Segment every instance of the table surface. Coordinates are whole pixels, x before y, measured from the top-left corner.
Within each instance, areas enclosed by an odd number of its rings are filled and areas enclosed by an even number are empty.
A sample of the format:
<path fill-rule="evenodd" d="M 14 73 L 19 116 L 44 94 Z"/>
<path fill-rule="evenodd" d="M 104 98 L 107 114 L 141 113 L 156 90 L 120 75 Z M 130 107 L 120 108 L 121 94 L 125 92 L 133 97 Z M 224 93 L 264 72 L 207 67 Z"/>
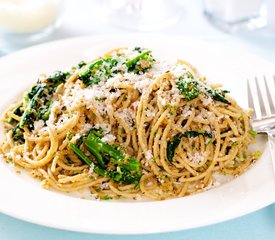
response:
<path fill-rule="evenodd" d="M 275 203 L 258 211 L 242 217 L 225 222 L 195 229 L 170 233 L 145 235 L 120 236 L 116 235 L 106 235 L 79 233 L 53 229 L 21 221 L 0 213 L 0 239 L 7 240 L 15 240 L 50 239 L 55 240 L 68 239 L 81 240 L 90 239 L 145 239 L 163 239 L 167 240 L 178 239 L 190 239 L 194 240 L 201 239 L 207 240 L 218 239 L 248 239 L 252 240 L 256 239 L 267 240 L 275 239 Z M 269 14 L 269 23 L 266 28 L 251 32 L 233 34 L 229 34 L 221 31 L 212 26 L 204 17 L 202 13 L 202 5 L 200 0 L 181 0 L 180 5 L 182 9 L 182 17 L 176 24 L 168 28 L 152 32 L 151 33 L 179 36 L 185 36 L 189 38 L 194 38 L 210 42 L 215 42 L 225 44 L 225 45 L 250 52 L 275 63 L 275 17 Z M 127 31 L 119 28 L 112 27 L 98 20 L 97 15 L 93 10 L 93 5 L 97 0 L 78 0 L 80 1 L 67 0 L 63 16 L 63 25 L 44 41 L 50 41 L 65 38 L 78 36 L 109 35 L 114 34 L 127 33 Z M 269 11 L 275 10 L 275 5 L 274 0 L 267 0 L 268 8 Z M 0 39 L 0 50 L 5 44 L 3 39 Z"/>

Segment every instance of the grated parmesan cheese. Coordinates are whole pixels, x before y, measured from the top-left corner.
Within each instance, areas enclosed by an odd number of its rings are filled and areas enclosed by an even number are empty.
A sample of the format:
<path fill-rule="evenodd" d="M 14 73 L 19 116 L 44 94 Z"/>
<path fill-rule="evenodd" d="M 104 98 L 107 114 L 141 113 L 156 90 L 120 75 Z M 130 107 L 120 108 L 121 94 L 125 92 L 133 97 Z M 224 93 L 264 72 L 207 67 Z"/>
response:
<path fill-rule="evenodd" d="M 153 182 L 148 182 L 146 185 L 146 187 L 150 187 L 153 186 Z"/>
<path fill-rule="evenodd" d="M 108 134 L 104 136 L 101 140 L 104 142 L 109 143 L 113 143 L 115 141 L 116 137 L 115 136 L 111 134 Z"/>
<path fill-rule="evenodd" d="M 144 89 L 148 87 L 152 82 L 152 81 L 146 78 L 145 79 L 138 81 L 134 83 L 134 88 L 138 90 L 138 91 L 142 93 Z"/>
<path fill-rule="evenodd" d="M 101 129 L 103 132 L 103 134 L 107 134 L 107 133 L 111 132 L 111 125 L 106 123 L 99 123 L 95 124 L 93 128 L 97 129 Z"/>
<path fill-rule="evenodd" d="M 159 183 L 160 182 L 162 184 L 166 183 L 165 182 L 165 180 L 160 178 L 157 179 Z"/>
<path fill-rule="evenodd" d="M 178 78 L 182 76 L 185 76 L 187 72 L 186 68 L 182 65 L 180 64 L 176 64 L 171 70 L 171 72 L 174 76 Z"/>
<path fill-rule="evenodd" d="M 95 166 L 93 162 L 90 164 L 90 167 L 88 173 L 89 174 L 93 173 L 94 172 L 94 168 Z"/>
<path fill-rule="evenodd" d="M 132 117 L 131 116 L 131 110 L 127 108 L 124 108 L 122 112 L 118 113 L 118 115 L 124 122 L 128 124 L 131 129 L 134 122 Z"/>
<path fill-rule="evenodd" d="M 136 200 L 141 200 L 142 198 L 140 194 L 136 194 L 135 199 Z"/>
<path fill-rule="evenodd" d="M 107 182 L 105 182 L 101 184 L 100 187 L 102 190 L 109 189 L 109 183 Z"/>
<path fill-rule="evenodd" d="M 136 112 L 139 106 L 140 102 L 141 101 L 137 101 L 133 103 L 132 102 L 131 108 L 129 109 L 131 109 L 135 112 Z"/>
<path fill-rule="evenodd" d="M 146 111 L 145 109 L 145 112 L 146 116 L 150 118 L 155 116 L 155 112 L 151 111 L 147 109 Z"/>
<path fill-rule="evenodd" d="M 42 120 L 37 120 L 39 121 L 34 121 L 33 126 L 34 124 L 34 130 L 36 131 L 42 129 L 44 125 L 44 121 Z"/>
<path fill-rule="evenodd" d="M 145 153 L 145 157 L 147 160 L 151 160 L 149 159 L 153 158 L 152 152 L 153 151 L 149 150 Z"/>
<path fill-rule="evenodd" d="M 192 115 L 192 111 L 190 110 L 187 111 L 182 114 L 185 118 L 186 118 Z"/>
<path fill-rule="evenodd" d="M 82 132 L 85 133 L 89 132 L 93 127 L 92 125 L 87 123 L 86 125 L 85 123 L 82 129 Z"/>
<path fill-rule="evenodd" d="M 163 98 L 160 100 L 163 107 L 166 106 L 166 100 L 167 99 Z"/>
<path fill-rule="evenodd" d="M 108 79 L 106 83 L 106 87 L 109 88 L 115 88 L 119 87 L 120 84 L 124 81 L 124 77 L 120 74 L 119 74 L 115 75 L 115 76 Z"/>
<path fill-rule="evenodd" d="M 212 98 L 208 97 L 209 98 L 205 98 L 202 103 L 204 106 L 207 106 L 213 102 Z"/>
<path fill-rule="evenodd" d="M 196 154 L 192 155 L 189 153 L 187 153 L 187 155 L 190 161 L 196 164 L 198 164 L 202 162 L 205 158 L 206 156 L 206 152 L 202 153 L 196 152 L 194 153 Z"/>

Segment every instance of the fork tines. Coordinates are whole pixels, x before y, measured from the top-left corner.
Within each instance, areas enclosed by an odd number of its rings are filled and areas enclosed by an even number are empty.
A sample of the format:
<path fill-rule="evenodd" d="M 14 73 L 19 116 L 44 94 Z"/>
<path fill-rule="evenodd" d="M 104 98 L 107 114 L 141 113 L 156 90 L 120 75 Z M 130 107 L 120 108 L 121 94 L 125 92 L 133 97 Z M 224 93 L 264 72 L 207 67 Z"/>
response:
<path fill-rule="evenodd" d="M 273 74 L 271 81 L 267 81 L 267 80 L 266 76 L 260 77 L 262 78 L 256 77 L 255 78 L 250 80 L 248 78 L 247 82 L 248 100 L 248 104 L 250 108 L 254 109 L 254 114 L 252 117 L 253 119 L 258 120 L 266 118 L 274 117 L 275 115 L 275 77 Z"/>

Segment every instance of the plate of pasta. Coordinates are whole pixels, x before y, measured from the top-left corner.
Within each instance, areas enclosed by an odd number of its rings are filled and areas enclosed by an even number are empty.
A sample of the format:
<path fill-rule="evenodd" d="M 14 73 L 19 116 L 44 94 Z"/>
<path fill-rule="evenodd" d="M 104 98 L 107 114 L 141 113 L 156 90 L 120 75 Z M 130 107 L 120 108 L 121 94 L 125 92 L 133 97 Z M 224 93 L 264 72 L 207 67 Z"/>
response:
<path fill-rule="evenodd" d="M 246 77 L 272 72 L 274 65 L 257 57 L 221 46 L 189 39 L 151 36 L 113 36 L 111 40 L 103 36 L 70 39 L 53 42 L 23 50 L 0 59 L 0 77 L 2 84 L 1 92 L 0 179 L 1 194 L 0 211 L 15 217 L 39 224 L 68 230 L 98 233 L 135 234 L 163 232 L 194 228 L 234 218 L 256 210 L 275 201 L 275 179 L 265 137 L 259 135 L 252 129 L 250 119 L 253 109 L 247 109 L 246 98 Z"/>

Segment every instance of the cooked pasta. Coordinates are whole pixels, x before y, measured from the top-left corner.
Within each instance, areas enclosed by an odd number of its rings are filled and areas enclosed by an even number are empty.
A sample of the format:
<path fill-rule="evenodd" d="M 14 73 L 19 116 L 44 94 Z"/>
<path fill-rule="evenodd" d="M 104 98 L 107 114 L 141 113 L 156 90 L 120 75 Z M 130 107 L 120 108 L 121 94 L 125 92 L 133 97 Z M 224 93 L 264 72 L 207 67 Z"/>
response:
<path fill-rule="evenodd" d="M 205 78 L 201 77 L 195 68 L 185 61 L 164 61 L 155 59 L 150 50 L 137 47 L 131 48 L 116 49 L 89 63 L 81 62 L 68 72 L 57 71 L 50 75 L 41 75 L 35 85 L 25 93 L 23 98 L 7 110 L 3 117 L 6 138 L 0 145 L 0 152 L 7 161 L 25 169 L 31 176 L 40 179 L 43 187 L 64 192 L 70 192 L 87 189 L 95 199 L 116 199 L 120 198 L 135 199 L 147 198 L 157 200 L 186 196 L 209 188 L 215 184 L 215 174 L 237 176 L 246 170 L 257 157 L 257 153 L 251 153 L 247 146 L 255 141 L 255 133 L 251 128 L 249 120 L 250 114 L 246 112 L 229 96 L 227 91 L 207 84 Z"/>

